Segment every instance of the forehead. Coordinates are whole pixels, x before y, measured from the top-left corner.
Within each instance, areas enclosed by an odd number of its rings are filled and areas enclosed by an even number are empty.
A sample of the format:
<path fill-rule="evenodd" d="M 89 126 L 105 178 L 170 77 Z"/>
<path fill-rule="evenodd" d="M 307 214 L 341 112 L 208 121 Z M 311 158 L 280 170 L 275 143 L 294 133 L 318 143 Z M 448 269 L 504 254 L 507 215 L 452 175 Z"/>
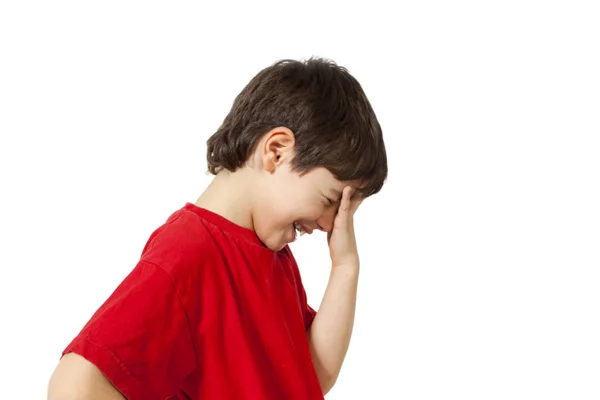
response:
<path fill-rule="evenodd" d="M 332 189 L 338 191 L 342 191 L 345 186 L 350 186 L 356 189 L 361 189 L 366 185 L 362 182 L 357 180 L 355 181 L 343 181 L 339 180 L 336 176 L 327 169 L 323 167 L 318 167 L 305 174 L 305 177 L 320 185 L 325 186 L 324 189 Z"/>

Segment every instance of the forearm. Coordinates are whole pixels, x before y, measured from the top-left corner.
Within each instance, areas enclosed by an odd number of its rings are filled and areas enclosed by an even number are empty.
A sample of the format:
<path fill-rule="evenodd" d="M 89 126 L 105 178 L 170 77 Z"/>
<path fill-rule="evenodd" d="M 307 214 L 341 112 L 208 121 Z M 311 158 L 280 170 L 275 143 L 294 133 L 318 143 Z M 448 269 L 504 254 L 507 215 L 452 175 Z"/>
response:
<path fill-rule="evenodd" d="M 308 336 L 314 365 L 322 387 L 325 393 L 331 389 L 338 376 L 350 342 L 354 322 L 359 266 L 339 266 L 332 268 L 328 285 L 318 312 L 309 331 Z"/>

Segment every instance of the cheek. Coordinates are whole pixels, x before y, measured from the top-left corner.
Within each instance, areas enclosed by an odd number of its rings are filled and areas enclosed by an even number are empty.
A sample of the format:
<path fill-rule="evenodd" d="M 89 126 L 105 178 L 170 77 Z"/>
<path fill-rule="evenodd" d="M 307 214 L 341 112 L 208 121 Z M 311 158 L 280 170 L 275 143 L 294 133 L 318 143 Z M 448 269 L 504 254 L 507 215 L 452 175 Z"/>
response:
<path fill-rule="evenodd" d="M 295 221 L 300 219 L 303 214 L 303 210 L 300 208 L 292 201 L 281 199 L 279 201 L 264 205 L 260 217 L 260 225 L 262 226 L 264 234 L 273 235 L 279 235 L 282 231 L 286 231 Z"/>
<path fill-rule="evenodd" d="M 308 190 L 298 192 L 288 191 L 286 196 L 282 196 L 283 191 L 271 197 L 261 205 L 261 216 L 262 224 L 265 230 L 269 230 L 285 228 L 289 225 L 298 220 L 309 221 L 315 221 L 328 212 L 329 207 L 323 203 L 322 199 L 305 194 Z"/>
<path fill-rule="evenodd" d="M 327 213 L 327 206 L 323 204 L 318 204 L 314 206 L 313 206 L 311 211 L 311 215 L 313 220 L 320 218 Z"/>
<path fill-rule="evenodd" d="M 333 222 L 335 218 L 337 212 L 337 208 L 334 204 L 325 211 L 321 217 L 321 224 L 326 227 L 329 226 L 333 225 Z"/>
<path fill-rule="evenodd" d="M 270 225 L 274 227 L 286 227 L 296 221 L 314 221 L 321 217 L 326 209 L 322 205 L 313 203 L 299 202 L 292 202 L 288 201 L 281 204 L 277 205 L 270 209 L 266 210 L 266 219 L 270 221 Z"/>
<path fill-rule="evenodd" d="M 327 206 L 321 202 L 313 199 L 312 201 L 308 201 L 303 204 L 299 209 L 297 218 L 304 220 L 315 221 L 320 218 L 327 213 Z"/>

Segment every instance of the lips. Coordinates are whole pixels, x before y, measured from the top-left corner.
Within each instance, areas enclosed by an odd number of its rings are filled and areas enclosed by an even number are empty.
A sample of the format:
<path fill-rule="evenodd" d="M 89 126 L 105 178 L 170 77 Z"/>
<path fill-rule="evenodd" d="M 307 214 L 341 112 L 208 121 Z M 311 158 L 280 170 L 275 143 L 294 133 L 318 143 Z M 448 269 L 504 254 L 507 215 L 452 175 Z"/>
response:
<path fill-rule="evenodd" d="M 307 234 L 311 235 L 314 229 L 309 225 L 308 226 L 301 223 L 297 221 L 296 221 L 292 224 L 291 229 L 291 238 L 292 236 L 291 242 L 294 242 L 298 237 Z"/>
<path fill-rule="evenodd" d="M 297 221 L 295 221 L 294 224 L 294 228 L 297 234 L 297 235 L 301 236 L 308 232 L 307 231 L 307 230 L 302 224 Z"/>

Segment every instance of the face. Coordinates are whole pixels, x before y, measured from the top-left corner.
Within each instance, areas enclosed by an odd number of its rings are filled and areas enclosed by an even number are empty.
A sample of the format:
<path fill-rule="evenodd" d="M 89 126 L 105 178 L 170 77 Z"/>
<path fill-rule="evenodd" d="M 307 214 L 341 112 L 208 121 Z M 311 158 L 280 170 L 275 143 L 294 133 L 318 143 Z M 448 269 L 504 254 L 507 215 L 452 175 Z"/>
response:
<path fill-rule="evenodd" d="M 325 168 L 316 168 L 301 175 L 291 170 L 291 162 L 294 156 L 293 147 L 293 135 L 290 131 L 273 136 L 269 136 L 260 143 L 257 149 L 260 158 L 255 165 L 259 165 L 261 179 L 257 184 L 257 202 L 253 212 L 253 223 L 255 231 L 263 243 L 271 250 L 277 251 L 295 240 L 298 234 L 305 233 L 309 234 L 316 230 L 328 232 L 332 229 L 334 220 L 340 203 L 342 190 L 347 186 L 353 186 L 352 182 L 342 182 Z M 276 143 L 269 143 L 270 139 Z"/>

